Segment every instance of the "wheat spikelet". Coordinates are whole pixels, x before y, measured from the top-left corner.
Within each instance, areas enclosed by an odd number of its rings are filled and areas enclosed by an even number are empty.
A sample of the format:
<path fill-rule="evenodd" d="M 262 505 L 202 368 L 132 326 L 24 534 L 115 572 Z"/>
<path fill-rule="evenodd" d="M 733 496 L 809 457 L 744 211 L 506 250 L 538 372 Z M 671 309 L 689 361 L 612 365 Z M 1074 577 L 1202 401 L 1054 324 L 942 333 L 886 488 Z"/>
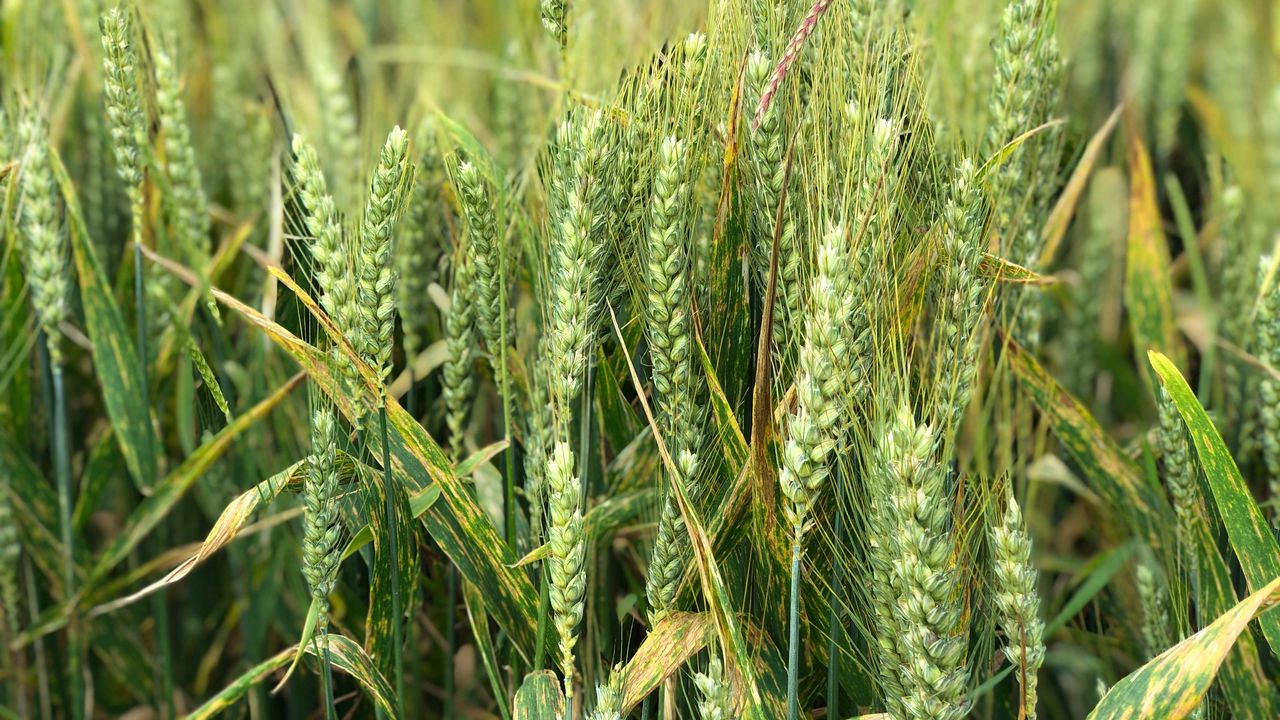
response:
<path fill-rule="evenodd" d="M 943 261 L 941 309 L 941 334 L 935 365 L 942 394 L 938 410 L 938 421 L 946 433 L 954 432 L 969 403 L 977 370 L 979 347 L 977 343 L 978 327 L 988 285 L 978 274 L 983 252 L 981 245 L 981 194 L 976 182 L 976 170 L 972 162 L 966 159 L 957 168 L 943 214 L 943 249 L 946 256 Z"/>
<path fill-rule="evenodd" d="M 445 318 L 445 332 L 448 355 L 443 370 L 442 394 L 445 406 L 446 424 L 449 432 L 450 454 L 455 464 L 463 458 L 464 452 L 463 438 L 473 386 L 472 363 L 475 343 L 473 309 L 470 295 L 471 287 L 467 261 L 462 253 L 457 253 L 454 262 L 454 277 L 451 285 L 450 306 Z"/>
<path fill-rule="evenodd" d="M 103 93 L 117 172 L 125 184 L 129 199 L 135 245 L 141 243 L 144 214 L 142 146 L 147 142 L 146 116 L 140 101 L 137 74 L 137 55 L 133 45 L 132 25 L 129 13 L 118 6 L 103 14 L 100 20 L 104 70 L 103 77 Z"/>
<path fill-rule="evenodd" d="M 694 674 L 694 683 L 702 698 L 698 703 L 699 714 L 702 720 L 730 720 L 735 717 L 732 686 L 725 676 L 722 659 L 713 652 L 707 672 Z"/>
<path fill-rule="evenodd" d="M 1199 498 L 1197 474 L 1198 470 L 1184 423 L 1166 390 L 1161 386 L 1158 405 L 1159 423 L 1158 442 L 1165 479 L 1173 504 L 1178 523 L 1176 532 L 1180 549 L 1186 559 L 1194 563 L 1198 555 L 1191 550 Z"/>
<path fill-rule="evenodd" d="M 567 44 L 569 0 L 540 0 L 540 11 L 541 21 L 545 29 L 549 32 L 563 51 Z"/>
<path fill-rule="evenodd" d="M 21 551 L 16 522 L 10 497 L 12 490 L 11 481 L 7 475 L 0 480 L 0 602 L 3 606 L 4 619 L 9 631 L 16 634 L 22 625 L 19 613 L 17 578 L 18 574 L 18 563 Z"/>
<path fill-rule="evenodd" d="M 1272 266 L 1271 258 L 1263 256 L 1259 263 L 1259 286 L 1264 287 L 1258 307 L 1255 323 L 1255 351 L 1259 359 L 1273 368 L 1280 367 L 1280 283 L 1273 277 L 1268 285 L 1267 276 Z M 1265 375 L 1259 384 L 1259 412 L 1262 428 L 1261 444 L 1268 477 L 1271 497 L 1280 499 L 1280 381 Z M 1280 509 L 1272 508 L 1272 524 L 1280 530 Z"/>
<path fill-rule="evenodd" d="M 602 120 L 598 112 L 577 113 L 561 130 L 562 152 L 571 156 L 559 162 L 569 176 L 560 182 L 564 184 L 558 197 L 553 196 L 548 307 L 550 314 L 545 348 L 549 397 L 554 412 L 558 439 L 567 440 L 571 405 L 578 394 L 593 351 L 601 289 L 600 266 L 603 255 L 603 234 L 606 218 L 606 189 L 603 184 L 603 164 L 608 151 L 601 128 Z"/>
<path fill-rule="evenodd" d="M 505 280 L 502 274 L 501 245 L 504 241 L 499 234 L 497 219 L 498 198 L 494 180 L 476 164 L 464 160 L 457 163 L 454 168 L 453 179 L 466 232 L 475 287 L 476 323 L 485 347 L 493 358 L 497 357 L 501 347 L 503 334 L 502 299 Z"/>
<path fill-rule="evenodd" d="M 304 511 L 303 572 L 313 599 L 320 604 L 321 612 L 317 627 L 317 635 L 322 643 L 327 627 L 328 596 L 334 590 L 341 553 L 339 545 L 341 530 L 338 514 L 338 475 L 336 467 L 336 421 L 331 410 L 319 409 L 312 413 L 312 452 L 304 480 L 303 497 Z"/>
<path fill-rule="evenodd" d="M 182 101 L 178 70 L 169 52 L 157 47 L 154 54 L 157 89 L 156 96 L 159 118 L 165 134 L 165 167 L 173 193 L 173 210 L 176 215 L 179 234 L 191 258 L 201 261 L 211 255 L 210 230 L 210 218 L 188 125 L 186 109 Z"/>
<path fill-rule="evenodd" d="M 688 157 L 686 144 L 669 135 L 660 147 L 650 204 L 647 271 L 647 335 L 653 369 L 652 374 L 658 412 L 657 422 L 669 452 L 679 465 L 680 478 L 668 477 L 668 482 L 690 482 L 696 469 L 696 458 L 693 454 L 691 340 L 688 325 L 689 300 L 687 273 L 687 218 L 690 189 L 687 177 Z M 681 517 L 672 492 L 669 488 L 664 498 L 655 544 L 646 581 L 646 594 L 655 620 L 664 616 L 674 598 L 681 561 Z"/>
<path fill-rule="evenodd" d="M 448 230 L 453 221 L 451 211 L 442 200 L 446 181 L 442 159 L 437 149 L 435 122 L 423 122 L 413 145 L 421 152 L 417 165 L 414 192 L 406 208 L 399 240 L 393 245 L 397 274 L 397 307 L 404 337 L 403 341 L 406 357 L 412 361 L 426 345 L 432 315 L 428 289 L 437 276 L 437 265 L 444 249 L 449 241 Z"/>
<path fill-rule="evenodd" d="M 793 542 L 800 543 L 810 524 L 811 509 L 829 474 L 827 459 L 836 444 L 843 411 L 842 403 L 849 379 L 849 344 L 846 336 L 849 309 L 847 299 L 853 282 L 844 226 L 837 225 L 829 228 L 818 251 L 815 277 L 811 280 L 809 313 L 805 319 L 796 384 L 796 408 L 789 420 L 789 436 L 784 446 L 779 480 L 785 500 L 784 513 L 793 531 Z"/>

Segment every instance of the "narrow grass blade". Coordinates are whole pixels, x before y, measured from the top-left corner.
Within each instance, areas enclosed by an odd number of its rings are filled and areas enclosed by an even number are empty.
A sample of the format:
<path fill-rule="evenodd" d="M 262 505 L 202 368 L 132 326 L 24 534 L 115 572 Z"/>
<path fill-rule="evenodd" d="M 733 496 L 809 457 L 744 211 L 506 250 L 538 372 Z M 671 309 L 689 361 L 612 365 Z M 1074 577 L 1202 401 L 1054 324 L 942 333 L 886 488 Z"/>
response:
<path fill-rule="evenodd" d="M 144 369 L 138 366 L 138 356 L 123 318 L 87 233 L 73 187 L 56 153 L 51 153 L 55 173 L 65 201 L 72 249 L 95 367 L 107 412 L 127 465 L 139 491 L 146 495 L 151 493 L 157 481 L 157 454 L 159 447 L 150 418 L 150 409 L 143 403 L 146 394 Z"/>

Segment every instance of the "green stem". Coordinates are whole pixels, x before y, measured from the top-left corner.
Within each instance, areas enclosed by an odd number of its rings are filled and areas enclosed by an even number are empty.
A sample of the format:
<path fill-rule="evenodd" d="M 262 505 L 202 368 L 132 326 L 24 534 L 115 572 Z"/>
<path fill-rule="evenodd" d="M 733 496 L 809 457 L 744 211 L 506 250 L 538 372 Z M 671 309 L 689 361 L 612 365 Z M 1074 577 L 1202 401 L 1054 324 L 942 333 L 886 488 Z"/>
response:
<path fill-rule="evenodd" d="M 545 669 L 545 649 L 550 611 L 549 594 L 549 575 L 544 562 L 539 572 L 540 594 L 533 668 L 538 670 Z"/>
<path fill-rule="evenodd" d="M 75 566 L 72 535 L 72 496 L 67 438 L 66 405 L 62 370 L 61 366 L 50 361 L 49 365 L 53 392 L 53 460 L 57 482 L 59 513 L 63 551 L 64 593 L 69 603 L 75 592 Z M 82 694 L 80 683 L 80 648 L 79 627 L 77 619 L 72 617 L 67 625 L 68 635 L 68 664 L 69 692 L 72 718 L 83 718 Z"/>
<path fill-rule="evenodd" d="M 399 571 L 396 502 L 390 463 L 388 421 L 385 402 L 380 410 L 380 416 L 382 440 L 382 458 L 384 473 L 385 518 L 388 531 L 388 549 L 391 568 L 392 613 L 394 685 L 398 702 L 404 704 L 404 694 L 402 668 L 403 640 L 402 633 L 402 602 Z"/>
<path fill-rule="evenodd" d="M 839 549 L 843 547 L 843 523 L 842 502 L 837 502 L 834 511 L 834 538 L 829 601 L 828 636 L 827 717 L 839 718 L 839 652 L 838 639 L 842 631 L 842 627 L 839 622 L 839 597 L 843 580 L 842 556 Z M 843 496 L 842 486 L 837 473 L 833 473 L 838 495 Z"/>
<path fill-rule="evenodd" d="M 318 647 L 321 637 L 325 638 L 322 650 L 321 658 L 323 666 L 321 674 L 322 685 L 324 694 L 327 720 L 337 720 L 337 718 L 333 688 L 332 665 L 329 644 L 327 640 L 327 630 L 321 633 L 317 633 L 313 641 Z"/>
<path fill-rule="evenodd" d="M 457 568 L 449 563 L 447 571 L 446 630 L 447 652 L 445 663 L 444 691 L 445 695 L 443 716 L 445 720 L 452 720 L 454 716 L 454 660 L 457 651 L 456 620 Z"/>
<path fill-rule="evenodd" d="M 34 659 L 36 664 L 37 686 L 37 694 L 41 717 L 47 720 L 53 717 L 44 642 L 43 638 L 37 638 L 33 644 Z M 29 554 L 24 554 L 23 558 L 30 623 L 34 626 L 38 623 L 40 616 L 40 609 L 39 596 L 36 588 L 34 571 Z"/>
<path fill-rule="evenodd" d="M 799 599 L 802 541 L 802 534 L 796 531 L 792 544 L 789 626 L 789 644 L 787 694 L 788 720 L 797 720 L 798 716 L 799 633 Z"/>

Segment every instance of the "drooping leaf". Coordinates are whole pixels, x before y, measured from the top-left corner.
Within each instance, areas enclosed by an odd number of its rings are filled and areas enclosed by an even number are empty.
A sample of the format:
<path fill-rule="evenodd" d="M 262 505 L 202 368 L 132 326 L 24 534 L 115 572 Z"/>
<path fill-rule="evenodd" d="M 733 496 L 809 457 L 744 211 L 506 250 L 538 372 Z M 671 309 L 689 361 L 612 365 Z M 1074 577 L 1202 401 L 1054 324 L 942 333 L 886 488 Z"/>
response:
<path fill-rule="evenodd" d="M 136 507 L 126 523 L 124 530 L 100 554 L 90 574 L 90 584 L 99 582 L 129 554 L 168 514 L 188 490 L 229 447 L 236 438 L 266 416 L 296 388 L 301 385 L 305 375 L 298 374 L 203 444 L 157 486 L 152 494 Z"/>
<path fill-rule="evenodd" d="M 705 647 L 714 637 L 714 619 L 707 613 L 693 613 L 675 612 L 667 615 L 657 625 L 650 629 L 644 641 L 621 671 L 623 678 L 623 714 L 633 708 L 662 684 L 664 680 Z"/>
<path fill-rule="evenodd" d="M 1081 196 L 1088 183 L 1094 167 L 1106 146 L 1112 132 L 1120 119 L 1124 106 L 1117 107 L 1099 129 L 1090 139 L 1084 151 L 1055 206 L 1047 219 L 1042 233 L 1043 243 L 1038 266 L 1049 268 L 1070 224 Z"/>

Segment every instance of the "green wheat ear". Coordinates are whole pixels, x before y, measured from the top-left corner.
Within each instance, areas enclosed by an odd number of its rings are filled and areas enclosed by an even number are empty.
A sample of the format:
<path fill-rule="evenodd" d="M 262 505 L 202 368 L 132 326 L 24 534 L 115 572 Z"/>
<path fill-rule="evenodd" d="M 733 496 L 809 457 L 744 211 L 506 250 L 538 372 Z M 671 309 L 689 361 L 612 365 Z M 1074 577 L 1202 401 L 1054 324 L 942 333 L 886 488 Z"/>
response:
<path fill-rule="evenodd" d="M 33 111 L 23 121 L 20 136 L 25 148 L 22 160 L 20 184 L 22 204 L 21 231 L 24 237 L 23 249 L 32 303 L 44 335 L 51 363 L 58 366 L 62 363 L 62 332 L 59 325 L 68 318 L 71 282 L 68 273 L 68 252 L 67 239 L 61 227 L 56 187 L 50 162 L 47 128 Z"/>
<path fill-rule="evenodd" d="M 392 244 L 395 228 L 411 195 L 414 181 L 413 167 L 409 164 L 409 142 L 406 132 L 397 125 L 388 136 L 372 178 L 356 257 L 357 297 L 361 330 L 356 348 L 363 360 L 371 366 L 379 380 L 385 381 L 390 372 L 390 362 L 395 320 L 395 275 L 392 260 Z"/>
<path fill-rule="evenodd" d="M 499 234 L 497 208 L 499 200 L 495 180 L 477 164 L 459 159 L 454 166 L 453 180 L 464 224 L 472 265 L 472 279 L 475 286 L 476 324 L 485 347 L 496 362 L 501 350 L 503 331 L 502 301 L 505 279 L 502 275 L 502 239 Z"/>
<path fill-rule="evenodd" d="M 581 505 L 581 485 L 574 464 L 574 454 L 566 442 L 557 442 L 551 454 L 547 469 L 547 480 L 549 495 L 550 599 L 557 631 L 560 639 L 558 660 L 564 678 L 566 701 L 572 707 L 575 647 L 583 611 L 586 583 L 584 562 L 585 546 Z"/>
<path fill-rule="evenodd" d="M 303 498 L 304 511 L 303 572 L 313 599 L 319 603 L 322 611 L 317 633 L 322 639 L 327 626 L 328 595 L 334 590 L 341 553 L 339 545 L 341 530 L 338 514 L 338 475 L 336 467 L 336 418 L 331 410 L 319 409 L 312 414 L 312 451 L 304 481 Z"/>
<path fill-rule="evenodd" d="M 1023 704 L 1028 720 L 1036 720 L 1037 675 L 1045 654 L 1038 585 L 1038 574 L 1030 559 L 1031 543 L 1025 529 L 1021 512 L 1011 494 L 1001 523 L 991 530 L 995 570 L 995 602 L 998 620 L 1006 638 L 1005 655 L 1018 670 L 1017 674 L 1023 693 Z"/>

